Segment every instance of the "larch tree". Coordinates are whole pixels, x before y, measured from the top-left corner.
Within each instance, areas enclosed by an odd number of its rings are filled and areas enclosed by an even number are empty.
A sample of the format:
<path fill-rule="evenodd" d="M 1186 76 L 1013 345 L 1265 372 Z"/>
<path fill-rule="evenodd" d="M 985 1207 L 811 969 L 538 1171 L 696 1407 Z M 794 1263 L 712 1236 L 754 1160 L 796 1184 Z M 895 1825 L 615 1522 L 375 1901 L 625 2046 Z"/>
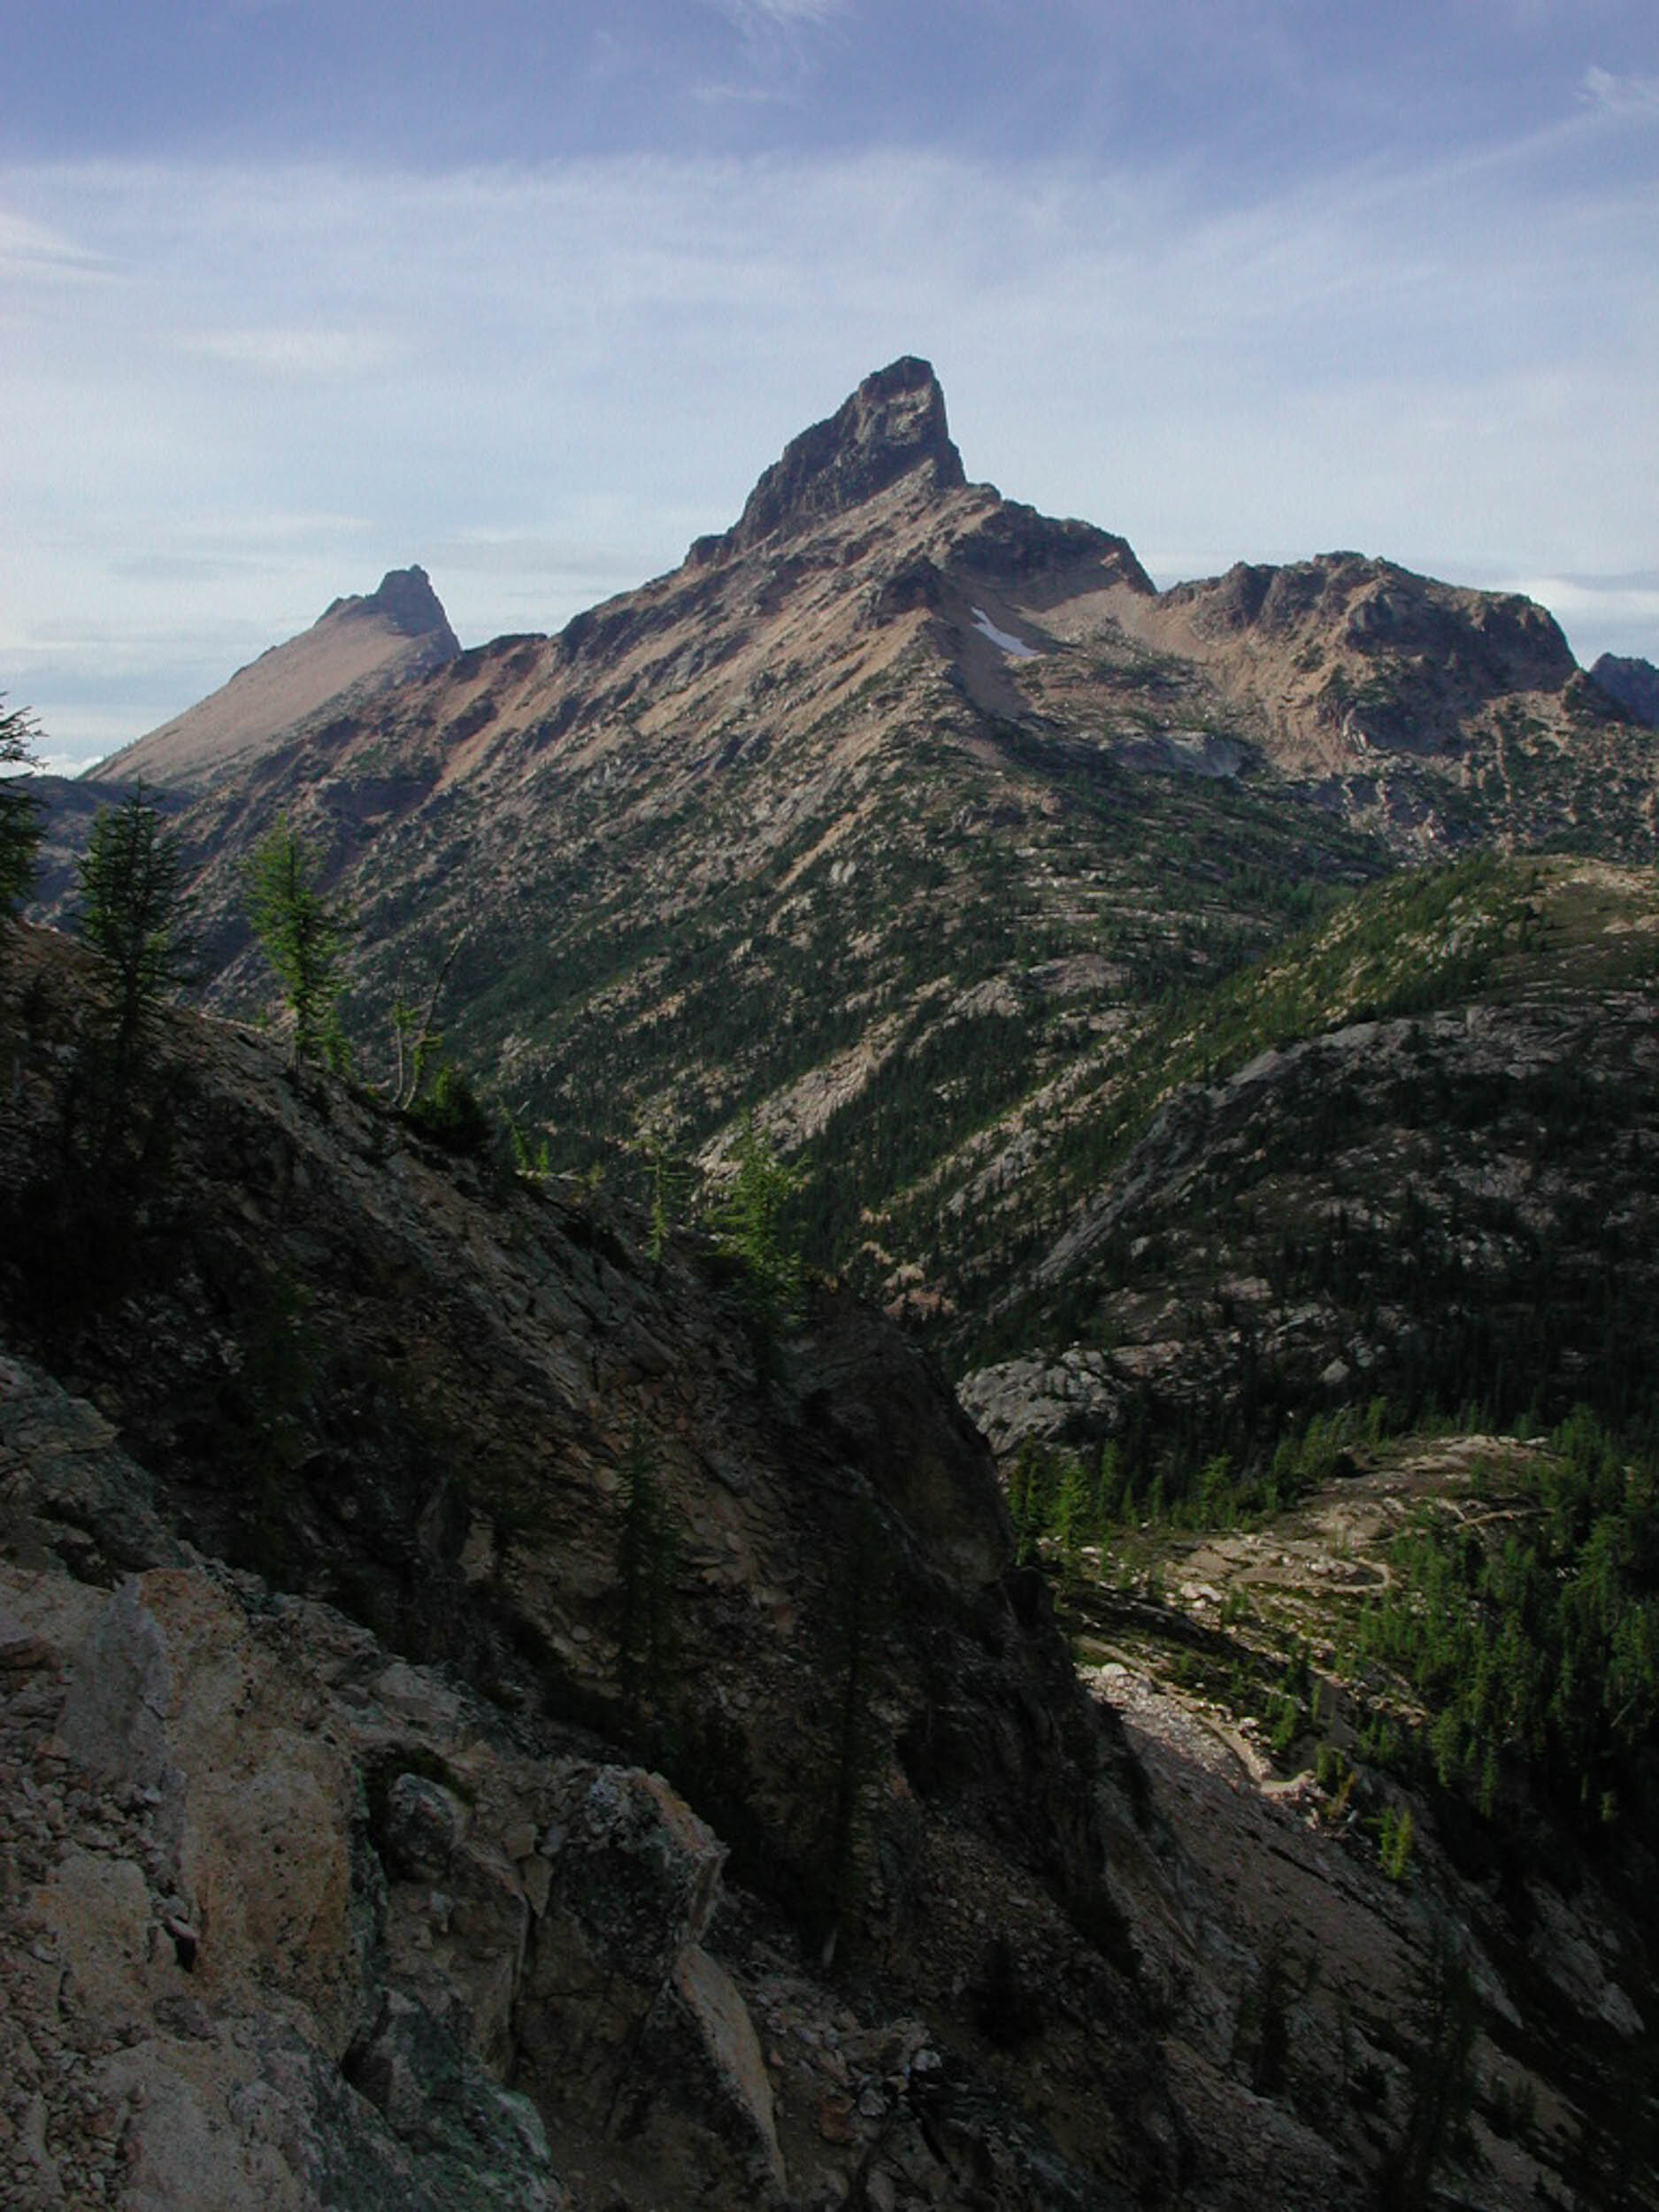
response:
<path fill-rule="evenodd" d="M 352 924 L 344 902 L 328 897 L 320 886 L 320 860 L 314 848 L 294 829 L 285 812 L 254 850 L 249 869 L 248 910 L 254 931 L 278 978 L 294 1020 L 294 1064 L 296 1070 L 307 1060 L 333 1057 L 340 1047 L 335 1009 L 343 986 L 343 953 Z"/>

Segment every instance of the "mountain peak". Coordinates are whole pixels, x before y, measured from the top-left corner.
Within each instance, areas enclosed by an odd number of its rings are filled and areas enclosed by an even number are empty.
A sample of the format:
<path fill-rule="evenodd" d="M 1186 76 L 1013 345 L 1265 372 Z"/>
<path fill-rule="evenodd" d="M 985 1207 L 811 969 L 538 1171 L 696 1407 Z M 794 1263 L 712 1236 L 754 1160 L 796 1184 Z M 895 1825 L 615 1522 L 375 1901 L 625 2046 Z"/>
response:
<path fill-rule="evenodd" d="M 853 509 L 910 473 L 930 468 L 939 490 L 959 488 L 966 480 L 960 456 L 949 434 L 943 392 L 929 362 L 906 355 L 866 377 L 833 417 L 815 424 L 793 440 L 757 482 L 734 527 L 719 539 L 700 541 L 695 555 L 743 551 L 778 533 L 791 533 Z"/>
<path fill-rule="evenodd" d="M 321 622 L 340 616 L 353 619 L 373 618 L 398 635 L 414 638 L 450 632 L 447 616 L 425 569 L 417 564 L 404 569 L 388 571 L 373 595 L 336 598 L 326 611 Z"/>
<path fill-rule="evenodd" d="M 164 789 L 194 790 L 275 749 L 303 723 L 326 711 L 338 713 L 448 663 L 462 649 L 423 567 L 388 571 L 373 594 L 337 597 L 309 629 L 265 652 L 206 699 L 85 772 L 89 781 L 143 780 Z"/>

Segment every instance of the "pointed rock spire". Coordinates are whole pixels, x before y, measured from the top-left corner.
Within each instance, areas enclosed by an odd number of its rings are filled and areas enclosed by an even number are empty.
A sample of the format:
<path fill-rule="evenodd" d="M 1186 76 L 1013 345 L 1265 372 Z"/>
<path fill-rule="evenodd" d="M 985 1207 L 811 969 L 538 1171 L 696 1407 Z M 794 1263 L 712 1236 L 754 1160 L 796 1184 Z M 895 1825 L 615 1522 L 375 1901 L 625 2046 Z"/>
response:
<path fill-rule="evenodd" d="M 929 362 L 907 355 L 866 378 L 833 416 L 801 433 L 758 480 L 735 526 L 720 539 L 702 541 L 695 552 L 705 557 L 746 550 L 773 534 L 793 532 L 854 508 L 915 471 L 929 470 L 939 490 L 958 488 L 966 481 L 960 456 L 949 434 L 943 392 Z"/>

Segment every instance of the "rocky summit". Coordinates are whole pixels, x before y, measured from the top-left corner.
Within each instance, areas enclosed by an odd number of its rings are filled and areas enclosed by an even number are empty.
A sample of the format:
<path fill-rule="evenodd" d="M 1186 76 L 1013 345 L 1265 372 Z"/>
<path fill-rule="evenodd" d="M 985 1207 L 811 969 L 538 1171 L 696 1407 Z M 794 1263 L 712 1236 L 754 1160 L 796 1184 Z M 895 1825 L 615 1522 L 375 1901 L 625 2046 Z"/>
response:
<path fill-rule="evenodd" d="M 670 2208 L 1481 2207 L 1655 2203 L 1659 1614 L 1654 1233 L 1659 1216 L 1659 852 L 1646 695 L 1619 666 L 1583 672 L 1544 609 L 1345 551 L 1157 589 L 1124 538 L 969 480 L 931 367 L 907 356 L 786 447 L 726 532 L 563 630 L 459 650 L 419 569 L 323 619 L 53 806 L 35 914 L 88 933 L 78 864 L 100 795 L 175 842 L 206 1011 L 120 993 L 118 941 L 0 927 L 0 2205 Z M 346 930 L 328 1071 L 302 1051 L 247 911 L 250 856 L 280 823 Z"/>
<path fill-rule="evenodd" d="M 943 395 L 928 363 L 908 356 L 865 380 L 833 418 L 804 432 L 760 478 L 731 532 L 695 541 L 687 558 L 699 563 L 733 557 L 774 538 L 787 538 L 869 501 L 905 476 L 920 470 L 935 490 L 960 489 L 966 482 L 959 453 L 949 435 Z"/>

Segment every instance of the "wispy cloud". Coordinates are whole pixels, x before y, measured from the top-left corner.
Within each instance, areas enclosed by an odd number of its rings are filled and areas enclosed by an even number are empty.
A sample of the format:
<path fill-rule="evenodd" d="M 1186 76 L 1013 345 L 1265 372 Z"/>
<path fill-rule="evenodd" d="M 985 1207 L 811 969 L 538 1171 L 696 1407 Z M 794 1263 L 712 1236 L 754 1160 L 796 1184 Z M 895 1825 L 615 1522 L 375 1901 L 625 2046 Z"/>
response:
<path fill-rule="evenodd" d="M 1581 83 L 1581 97 L 1589 104 L 1614 115 L 1659 121 L 1659 76 L 1620 74 L 1593 65 L 1586 70 Z"/>
<path fill-rule="evenodd" d="M 0 207 L 0 268 L 21 278 L 65 277 L 81 279 L 104 277 L 113 273 L 108 258 L 77 243 L 63 232 Z"/>
<path fill-rule="evenodd" d="M 705 0 L 707 4 L 746 33 L 756 34 L 816 27 L 849 12 L 849 0 Z"/>
<path fill-rule="evenodd" d="M 736 29 L 740 49 L 729 65 L 717 64 L 720 74 L 694 74 L 687 86 L 693 102 L 703 108 L 798 107 L 815 76 L 824 32 L 829 25 L 849 15 L 848 0 L 704 0 L 705 8 Z"/>
<path fill-rule="evenodd" d="M 380 335 L 363 330 L 277 328 L 209 331 L 182 337 L 180 345 L 210 359 L 273 377 L 352 378 L 388 367 L 394 350 Z"/>

